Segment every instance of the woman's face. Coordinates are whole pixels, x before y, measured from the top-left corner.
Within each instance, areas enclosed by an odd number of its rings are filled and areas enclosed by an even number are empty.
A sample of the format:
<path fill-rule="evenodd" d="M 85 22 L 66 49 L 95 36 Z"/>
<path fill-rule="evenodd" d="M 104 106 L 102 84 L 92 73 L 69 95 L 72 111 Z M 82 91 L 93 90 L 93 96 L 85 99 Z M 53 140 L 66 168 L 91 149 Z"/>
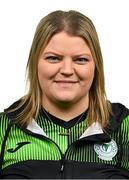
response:
<path fill-rule="evenodd" d="M 78 103 L 84 101 L 84 103 L 87 99 L 89 91 L 93 81 L 94 75 L 95 66 L 93 58 L 90 50 L 83 38 L 76 36 L 71 36 L 65 33 L 66 32 L 61 32 L 56 34 L 51 38 L 51 39 L 44 50 L 40 56 L 38 60 L 38 77 L 42 92 L 43 95 L 42 100 L 43 105 L 48 104 L 53 104 L 70 103 L 68 104 Z"/>

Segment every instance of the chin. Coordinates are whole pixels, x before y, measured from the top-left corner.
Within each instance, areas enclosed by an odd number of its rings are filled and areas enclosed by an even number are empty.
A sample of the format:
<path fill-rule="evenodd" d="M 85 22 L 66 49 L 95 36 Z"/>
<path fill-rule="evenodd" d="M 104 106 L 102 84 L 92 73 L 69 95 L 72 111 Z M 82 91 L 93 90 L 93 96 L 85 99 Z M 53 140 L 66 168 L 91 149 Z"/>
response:
<path fill-rule="evenodd" d="M 63 103 L 72 103 L 74 101 L 70 99 L 61 99 L 59 100 L 58 101 L 58 102 Z"/>
<path fill-rule="evenodd" d="M 75 98 L 74 97 L 64 96 L 62 97 L 58 97 L 57 100 L 64 102 L 70 102 L 74 100 Z"/>
<path fill-rule="evenodd" d="M 72 105 L 75 101 L 75 99 L 73 98 L 67 98 L 69 97 L 65 98 L 56 99 L 56 102 L 61 105 L 67 106 L 68 105 Z"/>

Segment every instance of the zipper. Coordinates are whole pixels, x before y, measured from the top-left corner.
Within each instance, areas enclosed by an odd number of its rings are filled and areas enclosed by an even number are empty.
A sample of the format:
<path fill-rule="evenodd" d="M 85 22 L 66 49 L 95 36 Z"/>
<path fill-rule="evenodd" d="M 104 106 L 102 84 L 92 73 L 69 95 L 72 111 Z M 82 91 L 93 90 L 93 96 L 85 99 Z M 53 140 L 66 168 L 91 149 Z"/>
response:
<path fill-rule="evenodd" d="M 65 169 L 66 155 L 68 151 L 71 147 L 72 145 L 82 141 L 85 139 L 87 139 L 87 141 L 90 136 L 86 137 L 84 137 L 73 142 L 71 144 L 66 150 L 64 154 L 62 152 L 59 146 L 51 139 L 50 138 L 40 134 L 37 134 L 33 132 L 26 129 L 24 129 L 20 127 L 20 129 L 24 131 L 26 133 L 33 136 L 42 139 L 40 140 L 44 139 L 48 140 L 53 143 L 54 143 L 58 150 L 59 150 L 61 158 L 59 161 L 60 161 L 60 165 L 59 172 L 62 180 L 63 179 L 65 178 L 64 169 Z"/>
<path fill-rule="evenodd" d="M 20 127 L 20 129 L 24 131 L 26 133 L 33 136 L 38 138 L 42 140 L 43 139 L 49 140 L 50 142 L 54 143 L 58 150 L 59 150 L 61 158 L 59 161 L 60 161 L 60 165 L 59 172 L 61 176 L 62 179 L 65 174 L 64 173 L 64 172 L 66 157 L 67 151 L 69 150 L 71 146 L 77 142 L 80 142 L 82 140 L 80 139 L 79 139 L 73 142 L 66 150 L 64 154 L 62 152 L 59 146 L 51 139 L 50 138 L 40 134 L 37 134 L 33 132 L 26 129 L 24 129 Z"/>
<path fill-rule="evenodd" d="M 64 172 L 65 162 L 65 154 L 67 153 L 63 154 L 59 146 L 51 139 L 50 138 L 40 134 L 33 133 L 33 132 L 26 129 L 20 128 L 22 130 L 26 133 L 33 136 L 38 138 L 41 139 L 45 139 L 50 141 L 55 144 L 55 145 L 59 151 L 60 153 L 61 159 L 59 160 L 60 162 L 60 167 L 59 172 L 62 174 Z M 68 146 L 67 150 L 69 148 Z"/>

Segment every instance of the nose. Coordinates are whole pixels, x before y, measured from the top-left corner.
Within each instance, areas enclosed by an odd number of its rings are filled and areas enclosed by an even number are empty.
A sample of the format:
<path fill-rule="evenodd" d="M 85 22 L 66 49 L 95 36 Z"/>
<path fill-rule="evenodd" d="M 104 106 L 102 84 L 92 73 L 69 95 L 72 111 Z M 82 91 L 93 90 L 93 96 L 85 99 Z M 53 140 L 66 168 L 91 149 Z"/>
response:
<path fill-rule="evenodd" d="M 73 62 L 71 58 L 65 58 L 62 62 L 61 68 L 60 71 L 61 74 L 68 76 L 72 75 L 74 72 Z"/>

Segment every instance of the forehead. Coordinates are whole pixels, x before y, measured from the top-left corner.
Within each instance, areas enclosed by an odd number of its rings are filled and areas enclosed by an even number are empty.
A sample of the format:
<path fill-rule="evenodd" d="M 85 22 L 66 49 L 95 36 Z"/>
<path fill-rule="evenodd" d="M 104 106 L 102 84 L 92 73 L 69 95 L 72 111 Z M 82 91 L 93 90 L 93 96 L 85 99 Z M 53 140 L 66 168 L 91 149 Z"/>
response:
<path fill-rule="evenodd" d="M 80 51 L 87 52 L 87 53 L 91 53 L 90 49 L 88 45 L 85 40 L 81 37 L 77 36 L 73 36 L 69 35 L 68 34 L 64 32 L 59 32 L 61 33 L 58 33 L 52 36 L 52 37 L 46 46 L 44 50 L 44 52 L 49 51 L 59 51 L 60 53 L 66 51 L 64 52 L 69 52 L 73 53 L 76 52 L 80 53 Z"/>

